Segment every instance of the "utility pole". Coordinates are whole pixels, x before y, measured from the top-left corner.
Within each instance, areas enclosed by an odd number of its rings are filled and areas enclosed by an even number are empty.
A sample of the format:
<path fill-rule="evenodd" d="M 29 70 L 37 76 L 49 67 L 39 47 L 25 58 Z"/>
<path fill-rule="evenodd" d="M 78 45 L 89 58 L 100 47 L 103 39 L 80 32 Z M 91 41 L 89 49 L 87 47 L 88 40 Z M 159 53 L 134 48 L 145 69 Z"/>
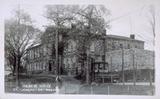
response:
<path fill-rule="evenodd" d="M 155 52 L 153 52 L 153 70 L 151 67 L 149 70 L 149 78 L 150 86 L 152 86 L 152 80 L 154 83 L 154 79 L 155 79 L 153 75 L 155 75 L 154 72 L 155 68 L 154 70 L 155 62 Z M 152 72 L 153 72 L 153 73 L 152 74 Z"/>
<path fill-rule="evenodd" d="M 19 47 L 16 52 L 17 52 L 16 55 L 16 86 L 19 87 L 19 62 L 18 64 L 19 58 Z M 21 21 L 20 16 L 20 3 L 18 6 L 18 32 L 20 32 L 20 19 Z M 18 35 L 18 41 L 20 39 Z"/>
<path fill-rule="evenodd" d="M 19 87 L 19 74 L 18 71 L 19 73 L 18 66 L 18 57 L 16 55 L 16 87 Z"/>
<path fill-rule="evenodd" d="M 90 84 L 90 70 L 89 57 L 90 53 L 89 55 L 89 49 L 87 47 L 87 60 L 86 58 L 87 62 L 86 66 L 87 65 L 86 67 L 86 72 L 87 70 L 86 75 L 86 83 L 89 84 Z"/>
<path fill-rule="evenodd" d="M 105 68 L 105 58 L 106 60 L 105 53 L 105 49 L 106 51 L 105 44 L 105 36 L 103 40 L 104 47 L 103 51 L 104 50 L 103 52 L 104 54 L 103 58 L 104 66 Z"/>
<path fill-rule="evenodd" d="M 150 86 L 152 86 L 152 69 L 149 69 L 149 76 Z"/>
<path fill-rule="evenodd" d="M 113 78 L 112 73 L 113 75 L 112 64 L 112 55 L 111 58 L 111 64 L 110 65 L 112 66 L 110 66 L 111 78 L 111 83 L 113 83 Z"/>
<path fill-rule="evenodd" d="M 125 84 L 124 81 L 124 54 L 123 45 L 122 48 L 122 78 L 123 86 Z"/>
<path fill-rule="evenodd" d="M 56 36 L 55 41 L 56 39 L 55 43 L 56 57 L 55 66 L 56 64 L 56 77 L 60 76 L 59 75 L 59 62 L 58 51 L 58 47 L 59 37 L 58 28 L 56 26 Z"/>
<path fill-rule="evenodd" d="M 133 50 L 132 56 L 133 60 L 133 77 L 134 87 L 136 84 L 136 71 L 135 64 L 135 60 L 134 49 Z"/>

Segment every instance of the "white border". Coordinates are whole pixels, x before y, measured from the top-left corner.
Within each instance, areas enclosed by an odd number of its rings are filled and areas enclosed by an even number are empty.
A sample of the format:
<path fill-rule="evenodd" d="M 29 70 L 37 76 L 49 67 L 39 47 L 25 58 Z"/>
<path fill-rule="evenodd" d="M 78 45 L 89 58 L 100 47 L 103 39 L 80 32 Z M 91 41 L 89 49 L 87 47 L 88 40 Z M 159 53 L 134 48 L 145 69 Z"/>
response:
<path fill-rule="evenodd" d="M 0 0 L 1 1 L 0 8 L 0 43 L 1 43 L 0 48 L 0 79 L 1 77 L 0 86 L 0 99 L 33 99 L 37 98 L 42 99 L 46 98 L 47 99 L 57 99 L 55 98 L 63 99 L 68 99 L 75 98 L 82 99 L 90 98 L 95 99 L 104 98 L 111 99 L 115 98 L 122 99 L 142 99 L 160 99 L 160 94 L 159 96 L 160 90 L 160 70 L 160 60 L 159 62 L 160 56 L 160 48 L 159 44 L 160 40 L 160 36 L 159 33 L 160 31 L 156 31 L 156 42 L 155 51 L 156 59 L 155 57 L 156 78 L 156 84 L 155 82 L 156 88 L 156 94 L 153 96 L 139 96 L 115 95 L 108 95 L 110 96 L 104 95 L 62 95 L 44 94 L 37 94 L 39 95 L 33 94 L 8 94 L 4 93 L 4 18 L 2 14 L 5 13 L 4 10 L 6 4 L 18 4 L 19 2 L 23 4 L 31 4 L 35 5 L 40 4 L 76 4 L 103 4 L 107 1 L 103 0 L 99 1 L 93 0 L 57 0 Z M 148 1 L 155 2 L 159 0 L 145 0 Z M 119 1 L 123 1 L 125 0 L 121 0 Z M 157 26 L 159 29 L 160 27 L 159 25 L 159 27 Z M 115 0 L 114 0 L 115 2 L 117 1 Z M 160 3 L 159 4 L 160 6 Z M 160 20 L 159 21 L 160 23 Z"/>

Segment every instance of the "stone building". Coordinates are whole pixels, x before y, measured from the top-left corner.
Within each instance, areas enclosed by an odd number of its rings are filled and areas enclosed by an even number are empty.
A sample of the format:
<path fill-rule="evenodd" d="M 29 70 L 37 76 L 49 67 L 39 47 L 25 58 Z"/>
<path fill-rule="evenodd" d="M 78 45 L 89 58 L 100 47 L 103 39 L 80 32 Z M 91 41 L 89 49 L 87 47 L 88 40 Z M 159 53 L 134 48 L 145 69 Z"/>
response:
<path fill-rule="evenodd" d="M 109 71 L 121 71 L 122 65 L 122 57 L 124 61 L 123 60 L 124 64 L 124 70 L 130 70 L 134 68 L 135 65 L 135 68 L 140 69 L 154 69 L 154 52 L 152 51 L 145 50 L 141 49 L 133 48 L 132 49 L 118 50 L 114 51 L 106 52 L 106 62 L 108 62 L 109 66 Z"/>
<path fill-rule="evenodd" d="M 65 48 L 64 53 L 64 57 L 63 64 L 64 68 L 66 71 L 68 75 L 75 75 L 77 70 L 78 68 L 79 70 L 78 66 L 79 68 L 78 59 L 76 53 L 76 42 L 74 40 L 70 40 L 69 39 L 67 48 Z"/>
<path fill-rule="evenodd" d="M 135 35 L 131 34 L 130 37 L 119 36 L 115 35 L 108 35 L 101 37 L 100 37 L 97 39 L 93 40 L 93 43 L 91 45 L 91 50 L 90 48 L 91 52 L 93 52 L 94 53 L 96 61 L 103 61 L 103 57 L 105 56 L 108 57 L 104 54 L 107 52 L 116 51 L 116 50 L 129 49 L 135 48 L 140 49 L 144 49 L 144 41 L 139 40 L 135 39 Z"/>
<path fill-rule="evenodd" d="M 151 60 L 153 60 L 152 54 L 149 53 L 153 53 L 152 52 L 144 50 L 144 41 L 137 40 L 134 35 L 130 35 L 130 37 L 119 36 L 115 35 L 96 35 L 92 40 L 89 50 L 90 58 L 94 59 L 94 62 L 104 62 L 108 64 L 108 67 L 106 67 L 110 69 L 105 72 L 112 71 L 116 71 L 114 70 L 120 71 L 122 57 L 121 59 L 121 52 L 122 50 L 126 53 L 126 52 L 130 54 L 128 55 L 133 55 L 130 53 L 130 49 L 131 50 L 137 51 L 135 52 L 141 51 L 141 53 L 139 52 L 140 58 L 142 58 L 141 66 L 143 67 L 143 66 L 147 64 L 143 64 L 144 60 L 144 53 L 149 56 L 151 55 Z M 52 28 L 48 28 L 46 33 L 49 33 L 46 35 L 41 35 L 45 38 L 47 38 L 46 41 L 42 41 L 38 44 L 28 49 L 27 56 L 27 69 L 28 73 L 48 73 L 52 72 L 52 74 L 56 72 L 55 56 L 54 51 L 55 46 L 54 46 L 53 42 L 55 42 L 55 36 L 54 31 L 56 31 Z M 82 64 L 79 59 L 77 52 L 78 46 L 77 48 L 78 42 L 74 39 L 70 38 L 67 33 L 68 29 L 66 29 L 64 34 L 63 31 L 60 33 L 62 41 L 66 38 L 68 39 L 65 42 L 67 46 L 64 47 L 63 57 L 59 57 L 60 62 L 59 60 L 60 67 L 63 72 L 63 74 L 72 75 L 76 75 L 81 72 L 82 69 L 86 69 L 86 63 Z M 128 68 L 127 66 L 131 66 L 132 60 L 131 58 L 126 58 L 124 65 Z M 127 57 L 127 54 L 125 54 L 124 57 Z M 111 64 L 111 57 L 113 58 Z M 119 69 L 114 69 L 114 68 L 118 68 Z M 132 56 L 128 56 L 129 57 L 131 57 Z M 116 55 L 118 56 L 113 56 Z M 148 62 L 150 61 L 145 61 Z M 117 65 L 112 65 L 115 64 Z"/>
<path fill-rule="evenodd" d="M 125 79 L 126 81 L 133 80 L 133 73 L 136 72 L 136 76 L 137 80 L 142 80 L 140 81 L 144 80 L 143 81 L 149 80 L 149 70 L 151 70 L 153 78 L 151 79 L 154 79 L 154 52 L 152 51 L 142 49 L 132 48 L 130 49 L 128 49 L 118 50 L 106 52 L 106 61 L 108 64 L 109 68 L 109 72 L 116 72 L 121 74 L 122 70 L 124 70 Z M 125 69 L 122 69 L 122 65 L 123 67 Z"/>

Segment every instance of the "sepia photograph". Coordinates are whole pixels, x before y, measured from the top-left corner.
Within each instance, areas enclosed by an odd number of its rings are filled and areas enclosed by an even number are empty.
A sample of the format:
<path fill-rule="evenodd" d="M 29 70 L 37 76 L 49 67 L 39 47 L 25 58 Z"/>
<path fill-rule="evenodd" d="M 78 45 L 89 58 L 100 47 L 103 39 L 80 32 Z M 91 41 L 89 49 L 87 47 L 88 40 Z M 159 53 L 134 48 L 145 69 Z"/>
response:
<path fill-rule="evenodd" d="M 155 38 L 158 30 L 157 25 L 160 20 L 160 11 L 158 1 L 154 2 L 150 0 L 121 0 L 117 1 L 106 0 L 105 3 L 90 4 L 86 3 L 80 4 L 49 4 L 43 3 L 39 4 L 26 4 L 22 2 L 18 2 L 15 4 L 10 4 L 6 5 L 6 11 L 4 15 L 4 93 L 9 94 L 50 94 L 55 95 L 59 94 L 64 95 L 119 95 L 142 96 L 154 96 L 156 92 L 155 57 Z"/>

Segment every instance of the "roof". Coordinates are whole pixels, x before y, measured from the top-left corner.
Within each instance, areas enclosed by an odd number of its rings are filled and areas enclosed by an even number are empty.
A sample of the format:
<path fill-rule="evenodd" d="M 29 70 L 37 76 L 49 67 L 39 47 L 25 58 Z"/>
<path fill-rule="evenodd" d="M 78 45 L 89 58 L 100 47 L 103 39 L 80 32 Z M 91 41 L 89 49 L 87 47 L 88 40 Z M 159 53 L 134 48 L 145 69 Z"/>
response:
<path fill-rule="evenodd" d="M 130 37 L 121 36 L 115 35 L 106 35 L 107 38 L 112 38 L 119 39 L 128 40 L 132 40 L 141 42 L 145 42 L 144 41 L 135 39 L 131 39 Z"/>

